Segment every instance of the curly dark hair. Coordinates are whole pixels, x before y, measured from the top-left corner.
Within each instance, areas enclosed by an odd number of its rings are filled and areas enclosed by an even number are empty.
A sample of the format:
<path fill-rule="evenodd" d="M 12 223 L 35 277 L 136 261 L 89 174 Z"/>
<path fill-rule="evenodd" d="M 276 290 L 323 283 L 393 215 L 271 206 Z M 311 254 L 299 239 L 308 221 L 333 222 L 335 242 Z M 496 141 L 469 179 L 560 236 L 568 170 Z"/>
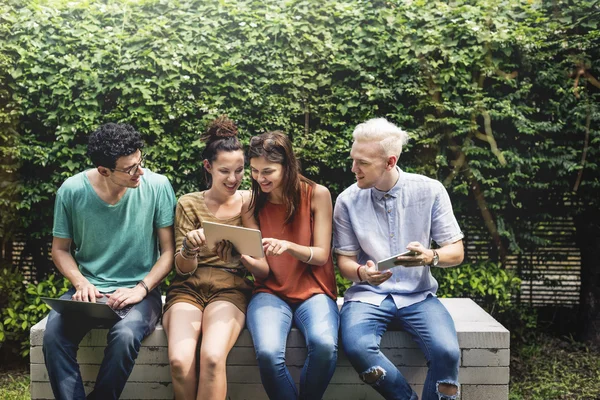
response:
<path fill-rule="evenodd" d="M 202 157 L 212 164 L 217 157 L 220 151 L 230 152 L 235 151 L 242 150 L 242 146 L 238 138 L 238 129 L 234 122 L 225 115 L 221 115 L 211 122 L 206 131 L 200 138 L 206 145 L 202 153 Z M 212 178 L 211 174 L 204 170 L 204 174 L 206 183 L 209 188 L 212 186 Z"/>
<path fill-rule="evenodd" d="M 144 144 L 139 133 L 130 124 L 106 123 L 90 134 L 89 138 L 87 154 L 96 167 L 101 166 L 111 169 L 115 168 L 117 159 L 123 156 L 127 156 L 143 148 Z"/>

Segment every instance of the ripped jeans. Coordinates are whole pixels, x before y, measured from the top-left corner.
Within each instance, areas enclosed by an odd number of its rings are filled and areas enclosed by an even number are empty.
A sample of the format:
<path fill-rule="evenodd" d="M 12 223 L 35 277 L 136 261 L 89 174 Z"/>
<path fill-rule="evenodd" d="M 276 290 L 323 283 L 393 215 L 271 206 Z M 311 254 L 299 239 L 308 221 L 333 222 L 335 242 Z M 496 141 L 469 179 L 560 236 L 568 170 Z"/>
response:
<path fill-rule="evenodd" d="M 452 400 L 458 398 L 458 391 L 456 395 L 441 394 L 438 389 L 439 384 L 447 384 L 458 387 L 458 374 L 460 354 L 454 322 L 446 309 L 436 297 L 430 296 L 420 302 L 398 310 L 392 298 L 388 296 L 379 306 L 355 301 L 344 303 L 341 312 L 341 338 L 344 351 L 362 380 L 368 383 L 386 399 L 409 400 L 417 400 L 418 396 L 409 385 L 398 369 L 380 350 L 381 339 L 390 324 L 398 325 L 405 331 L 409 333 L 424 353 L 429 368 L 425 382 L 422 396 L 422 400 Z"/>

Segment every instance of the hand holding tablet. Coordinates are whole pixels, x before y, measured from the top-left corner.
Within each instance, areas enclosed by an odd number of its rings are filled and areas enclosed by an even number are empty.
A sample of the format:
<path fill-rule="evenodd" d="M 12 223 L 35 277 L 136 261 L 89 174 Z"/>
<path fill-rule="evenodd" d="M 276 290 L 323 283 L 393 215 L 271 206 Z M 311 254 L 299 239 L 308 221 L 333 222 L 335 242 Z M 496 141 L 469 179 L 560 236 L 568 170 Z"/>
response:
<path fill-rule="evenodd" d="M 219 242 L 218 241 L 215 251 L 218 257 L 223 261 L 227 263 L 235 262 L 240 261 L 241 255 L 235 248 L 232 242 L 227 240 L 223 240 Z"/>
<path fill-rule="evenodd" d="M 204 235 L 206 238 L 206 244 L 209 249 L 216 248 L 222 241 L 226 241 L 230 242 L 239 254 L 251 256 L 255 258 L 262 258 L 264 256 L 261 232 L 259 230 L 205 221 L 202 225 L 204 230 Z M 224 249 L 221 243 L 221 252 L 228 252 L 230 249 Z"/>
<path fill-rule="evenodd" d="M 389 258 L 378 261 L 377 266 L 379 271 L 384 271 L 397 266 L 404 266 L 403 262 L 415 262 L 415 257 L 422 254 L 416 251 L 409 250 L 402 253 L 400 253 Z M 403 257 L 400 260 L 399 257 Z"/>
<path fill-rule="evenodd" d="M 379 271 L 376 264 L 372 261 L 368 260 L 365 265 L 361 265 L 357 271 L 358 276 L 360 280 L 374 286 L 377 286 L 388 280 L 392 275 L 392 271 Z"/>

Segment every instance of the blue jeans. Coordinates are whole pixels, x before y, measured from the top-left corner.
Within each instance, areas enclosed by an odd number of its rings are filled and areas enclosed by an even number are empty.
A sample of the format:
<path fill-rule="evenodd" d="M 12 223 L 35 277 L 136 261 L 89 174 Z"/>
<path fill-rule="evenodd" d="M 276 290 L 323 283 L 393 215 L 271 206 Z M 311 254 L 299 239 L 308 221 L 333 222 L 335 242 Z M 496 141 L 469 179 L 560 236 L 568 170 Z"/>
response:
<path fill-rule="evenodd" d="M 316 400 L 321 399 L 330 381 L 335 369 L 337 358 L 339 319 L 337 303 L 324 294 L 317 294 L 299 304 L 289 304 L 275 295 L 264 293 L 257 293 L 250 301 L 247 312 L 247 326 L 252 337 L 263 385 L 270 399 L 292 400 L 297 399 L 305 399 Z M 300 381 L 300 394 L 297 389 L 285 362 L 286 341 L 293 322 L 305 338 L 308 353 L 302 371 Z"/>
<path fill-rule="evenodd" d="M 56 399 L 85 399 L 86 397 L 79 367 L 76 357 L 79 344 L 85 335 L 92 329 L 100 326 L 109 328 L 104 356 L 94 387 L 88 398 L 105 399 L 118 399 L 132 370 L 139 351 L 142 339 L 153 331 L 161 314 L 162 302 L 158 287 L 139 303 L 135 305 L 125 318 L 116 322 L 108 322 L 80 315 L 63 315 L 51 310 L 49 315 L 43 340 L 43 352 L 51 386 Z M 60 298 L 70 299 L 75 292 L 73 288 Z"/>
<path fill-rule="evenodd" d="M 458 375 L 460 354 L 454 322 L 446 309 L 436 297 L 431 296 L 420 302 L 398 310 L 392 298 L 388 296 L 379 306 L 355 301 L 344 303 L 341 312 L 341 337 L 344 350 L 354 368 L 362 380 L 368 383 L 386 399 L 417 400 L 418 397 L 397 368 L 380 350 L 381 339 L 390 323 L 397 323 L 405 331 L 409 333 L 424 353 L 429 368 L 423 389 L 422 400 L 454 399 L 459 397 L 444 395 L 437 390 L 440 383 L 458 386 Z"/>

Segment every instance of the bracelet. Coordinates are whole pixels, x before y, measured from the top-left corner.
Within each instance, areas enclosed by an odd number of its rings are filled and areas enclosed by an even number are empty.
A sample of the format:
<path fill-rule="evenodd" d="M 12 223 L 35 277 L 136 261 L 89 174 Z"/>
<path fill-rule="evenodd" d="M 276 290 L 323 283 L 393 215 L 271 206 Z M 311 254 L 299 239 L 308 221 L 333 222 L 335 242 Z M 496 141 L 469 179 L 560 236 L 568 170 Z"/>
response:
<path fill-rule="evenodd" d="M 308 259 L 305 263 L 311 263 L 309 262 L 313 259 L 313 255 L 314 255 L 312 247 L 308 247 L 310 251 L 310 255 Z"/>
<path fill-rule="evenodd" d="M 360 275 L 360 268 L 364 265 L 359 265 L 356 271 L 358 278 L 358 283 L 363 282 L 363 281 Z"/>
<path fill-rule="evenodd" d="M 146 292 L 146 296 L 148 296 L 149 292 L 149 289 L 147 285 L 144 281 L 145 280 L 141 280 L 136 284 L 141 284 L 143 288 L 144 288 Z"/>
<path fill-rule="evenodd" d="M 175 269 L 177 274 L 183 277 L 187 277 L 193 275 L 196 271 L 198 267 L 198 266 L 197 262 L 196 265 L 194 269 L 189 272 L 182 272 L 177 265 L 176 256 L 175 257 L 174 263 Z M 182 256 L 184 259 L 188 259 L 186 258 Z"/>
<path fill-rule="evenodd" d="M 199 252 L 197 251 L 193 252 L 183 246 L 182 245 L 181 251 L 180 249 L 179 253 L 184 259 L 189 260 L 193 260 L 197 256 Z"/>

